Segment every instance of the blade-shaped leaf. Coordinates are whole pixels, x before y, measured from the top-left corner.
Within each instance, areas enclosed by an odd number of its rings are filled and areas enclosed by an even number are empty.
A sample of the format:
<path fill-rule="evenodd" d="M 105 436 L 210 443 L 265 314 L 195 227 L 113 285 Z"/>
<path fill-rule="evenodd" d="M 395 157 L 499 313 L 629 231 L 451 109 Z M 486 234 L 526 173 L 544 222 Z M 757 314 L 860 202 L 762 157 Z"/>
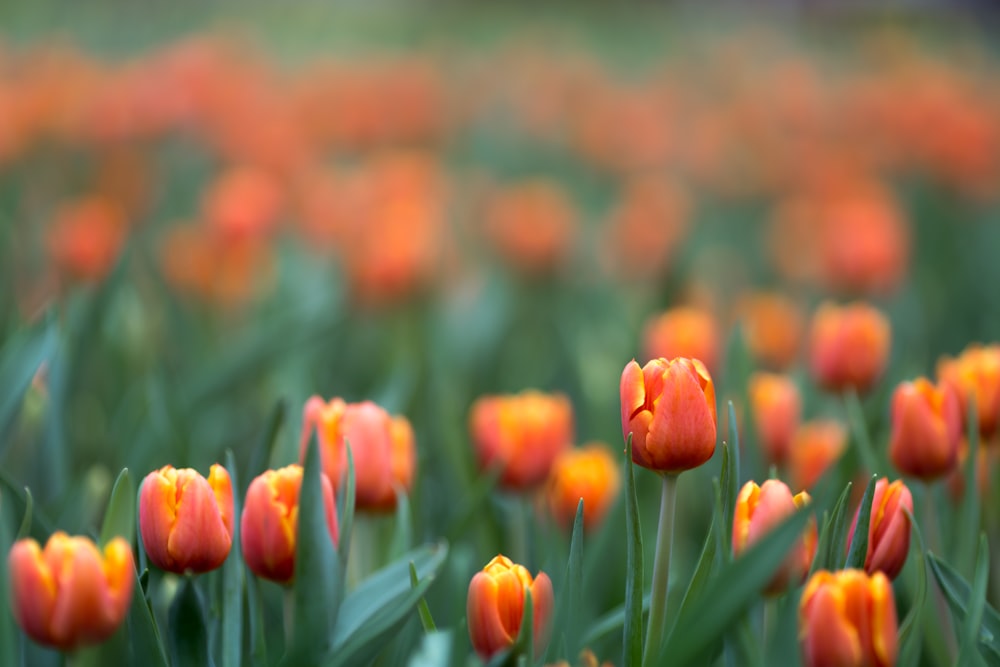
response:
<path fill-rule="evenodd" d="M 728 431 L 732 444 L 729 448 L 723 442 L 724 450 L 722 480 L 725 525 L 731 527 L 736 498 L 740 489 L 740 442 L 739 431 L 733 401 L 729 400 L 728 405 L 728 414 L 729 424 Z"/>
<path fill-rule="evenodd" d="M 34 504 L 33 497 L 28 487 L 24 487 L 24 498 L 25 508 L 20 526 L 15 538 L 19 540 L 29 536 L 31 528 Z"/>
<path fill-rule="evenodd" d="M 33 499 L 29 499 L 26 489 L 15 484 L 1 468 L 0 471 L 0 491 L 4 492 L 4 501 L 8 506 L 8 510 L 11 514 L 22 518 L 22 527 L 25 514 L 30 515 L 29 535 L 41 544 L 45 543 L 53 531 L 51 522 L 43 516 L 41 510 L 34 506 Z"/>
<path fill-rule="evenodd" d="M 968 601 L 957 665 L 973 665 L 982 663 L 982 658 L 977 648 L 986 601 L 986 587 L 988 582 L 989 566 L 989 551 L 985 533 L 981 534 L 971 594 Z"/>
<path fill-rule="evenodd" d="M 423 630 L 427 634 L 436 633 L 437 629 L 428 605 L 425 599 L 421 598 L 417 607 Z M 409 567 L 411 588 L 416 588 L 420 581 L 414 562 L 410 560 Z"/>
<path fill-rule="evenodd" d="M 856 525 L 848 554 L 844 562 L 844 569 L 863 569 L 867 555 L 869 527 L 871 518 L 871 512 L 877 476 L 873 474 L 866 488 L 861 504 Z"/>
<path fill-rule="evenodd" d="M 972 590 L 968 582 L 952 567 L 931 553 L 926 553 L 926 560 L 940 588 L 944 594 L 959 628 L 964 626 Z M 990 653 L 1000 655 L 1000 614 L 988 603 L 983 606 L 982 620 L 978 635 L 978 645 L 981 654 L 986 655 Z"/>
<path fill-rule="evenodd" d="M 899 626 L 898 640 L 899 646 L 899 659 L 898 664 L 902 667 L 916 666 L 919 662 L 922 638 L 917 630 L 927 597 L 927 580 L 924 542 L 918 525 L 908 508 L 903 507 L 913 531 L 913 538 L 916 543 L 916 556 L 915 560 L 917 571 L 917 590 L 911 602 L 910 610 Z"/>
<path fill-rule="evenodd" d="M 350 545 L 353 532 L 355 505 L 355 472 L 353 455 L 350 442 L 345 439 L 346 459 L 346 470 L 341 492 L 338 498 L 339 515 L 338 519 L 339 531 L 339 543 L 337 551 L 341 562 L 346 565 L 350 552 Z"/>
<path fill-rule="evenodd" d="M 208 646 L 207 626 L 201 597 L 192 578 L 187 576 L 182 579 L 180 586 L 170 607 L 169 618 L 169 641 L 174 665 L 204 665 L 210 667 L 214 664 Z"/>
<path fill-rule="evenodd" d="M 553 626 L 560 633 L 559 640 L 550 642 L 546 657 L 546 662 L 555 662 L 558 656 L 560 643 L 565 645 L 565 651 L 559 654 L 568 655 L 576 655 L 575 642 L 578 633 L 576 620 L 580 594 L 582 590 L 582 545 L 584 500 L 580 497 L 571 533 L 569 558 L 559 597 L 556 602 Z"/>
<path fill-rule="evenodd" d="M 135 537 L 136 515 L 136 492 L 127 468 L 123 468 L 113 486 L 104 518 L 100 534 L 100 544 L 104 545 L 117 535 L 123 538 L 131 545 Z"/>
<path fill-rule="evenodd" d="M 5 434 L 19 414 L 24 394 L 28 389 L 41 365 L 55 354 L 59 338 L 56 318 L 50 315 L 33 327 L 21 331 L 12 336 L 0 351 L 0 386 L 4 387 L 0 395 L 0 435 Z M 10 440 L 6 438 L 0 438 L 0 454 L 2 454 L 5 446 Z"/>
<path fill-rule="evenodd" d="M 623 627 L 628 607 L 625 603 L 613 609 L 602 616 L 593 623 L 582 637 L 581 644 L 585 646 L 589 646 L 614 631 Z M 649 609 L 652 597 L 648 594 L 642 598 L 642 612 L 645 613 Z"/>
<path fill-rule="evenodd" d="M 844 400 L 849 423 L 862 465 L 869 474 L 877 474 L 883 470 L 874 452 L 861 404 L 856 388 L 850 387 L 844 392 Z"/>
<path fill-rule="evenodd" d="M 223 587 L 222 594 L 222 625 L 220 646 L 222 667 L 238 667 L 242 664 L 243 590 L 244 572 L 241 552 L 240 521 L 234 519 L 231 551 L 222 568 Z M 237 470 L 232 450 L 226 450 L 226 465 L 233 489 L 239 489 Z M 241 517 L 241 512 L 239 494 L 234 494 L 233 503 L 233 517 Z"/>
<path fill-rule="evenodd" d="M 285 400 L 278 400 L 268 418 L 267 425 L 251 454 L 249 466 L 247 472 L 249 480 L 253 478 L 267 468 L 287 413 L 287 405 Z"/>
<path fill-rule="evenodd" d="M 247 602 L 250 639 L 250 655 L 252 667 L 264 667 L 270 664 L 267 652 L 263 602 L 261 597 L 259 580 L 254 576 L 248 575 L 246 579 Z"/>
<path fill-rule="evenodd" d="M 825 550 L 817 546 L 817 555 L 813 563 L 810 573 L 821 569 L 835 570 L 846 552 L 847 531 L 846 527 L 849 514 L 848 502 L 853 483 L 848 482 L 829 515 L 829 522 L 825 524 L 823 533 L 820 537 L 820 545 L 826 539 Z"/>
<path fill-rule="evenodd" d="M 412 548 L 412 521 L 408 494 L 402 487 L 397 485 L 395 489 L 397 504 L 395 516 L 396 525 L 389 553 L 391 559 L 397 558 L 407 551 Z"/>
<path fill-rule="evenodd" d="M 22 664 L 17 658 L 19 645 L 19 641 L 11 608 L 7 601 L 12 600 L 9 588 L 9 578 L 6 572 L 0 575 L 0 660 L 2 664 L 14 666 Z M 9 496 L 0 489 L 0 553 L 6 557 L 12 545 L 9 515 L 6 502 Z"/>
<path fill-rule="evenodd" d="M 974 392 L 970 396 L 967 417 L 967 433 L 968 451 L 964 471 L 965 491 L 958 514 L 958 523 L 956 536 L 954 542 L 953 560 L 959 572 L 967 576 L 971 573 L 980 525 L 980 496 L 977 483 L 977 469 L 979 462 L 978 450 L 981 445 L 979 438 L 978 415 Z"/>
<path fill-rule="evenodd" d="M 626 613 L 623 626 L 623 666 L 628 667 L 641 665 L 643 648 L 642 625 L 643 571 L 643 548 L 634 477 L 634 469 L 631 450 L 632 446 L 630 433 L 625 451 L 626 483 L 626 576 L 625 605 Z"/>
<path fill-rule="evenodd" d="M 674 625 L 677 619 L 685 616 L 694 600 L 698 598 L 710 579 L 715 569 L 716 560 L 715 556 L 719 541 L 716 536 L 715 525 L 719 521 L 718 514 L 714 514 L 706 537 L 700 557 L 676 615 Z"/>

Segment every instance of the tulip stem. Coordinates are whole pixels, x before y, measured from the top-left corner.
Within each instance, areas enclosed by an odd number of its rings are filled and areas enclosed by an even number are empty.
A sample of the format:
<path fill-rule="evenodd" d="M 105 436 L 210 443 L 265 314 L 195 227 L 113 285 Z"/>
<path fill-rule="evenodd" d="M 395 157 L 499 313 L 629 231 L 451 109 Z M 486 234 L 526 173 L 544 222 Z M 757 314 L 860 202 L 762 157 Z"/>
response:
<path fill-rule="evenodd" d="M 643 661 L 643 665 L 653 665 L 659 654 L 666 624 L 666 607 L 676 502 L 677 475 L 665 474 L 662 478 L 662 488 L 660 512 L 653 572 L 651 599 Z"/>
<path fill-rule="evenodd" d="M 869 475 L 880 472 L 880 468 L 872 446 L 864 413 L 857 391 L 854 387 L 850 387 L 844 391 L 844 401 L 849 423 L 852 430 L 855 444 L 862 464 Z"/>
<path fill-rule="evenodd" d="M 294 610 L 295 604 L 293 590 L 292 586 L 286 586 L 283 592 L 283 615 L 285 639 L 286 650 L 292 643 L 294 628 Z"/>

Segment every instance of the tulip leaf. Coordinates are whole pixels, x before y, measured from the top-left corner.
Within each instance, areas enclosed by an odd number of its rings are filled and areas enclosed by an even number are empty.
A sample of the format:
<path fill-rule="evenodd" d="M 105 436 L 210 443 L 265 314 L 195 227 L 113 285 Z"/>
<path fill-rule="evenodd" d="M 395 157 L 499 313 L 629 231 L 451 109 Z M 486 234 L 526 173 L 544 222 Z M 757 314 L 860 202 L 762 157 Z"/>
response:
<path fill-rule="evenodd" d="M 321 464 L 316 436 L 308 440 L 299 501 L 298 526 L 294 572 L 295 578 L 291 592 L 292 634 L 281 664 L 287 667 L 316 664 L 332 650 L 332 638 L 343 596 L 344 574 L 343 562 L 330 537 L 325 510 L 321 482 Z M 340 539 L 342 547 L 349 533 L 346 528 L 341 528 Z M 349 482 L 354 480 L 350 474 Z"/>
<path fill-rule="evenodd" d="M 247 576 L 246 584 L 249 630 L 250 634 L 250 650 L 251 664 L 255 667 L 264 667 L 270 664 L 267 657 L 266 636 L 263 604 L 258 579 L 254 576 Z"/>
<path fill-rule="evenodd" d="M 716 562 L 715 558 L 719 542 L 716 535 L 716 525 L 720 520 L 717 512 L 712 518 L 712 522 L 705 540 L 702 551 L 687 589 L 683 597 L 678 611 L 675 617 L 675 625 L 676 620 L 685 616 L 693 602 L 698 598 L 710 579 L 715 567 Z"/>
<path fill-rule="evenodd" d="M 465 495 L 465 500 L 462 504 L 462 510 L 460 515 L 451 521 L 445 535 L 449 543 L 456 541 L 462 537 L 469 529 L 470 523 L 480 520 L 483 514 L 482 505 L 490 496 L 505 468 L 500 462 L 489 468 L 485 473 L 478 476 L 470 489 Z"/>
<path fill-rule="evenodd" d="M 913 531 L 913 538 L 916 542 L 917 589 L 909 610 L 899 627 L 898 639 L 899 647 L 899 666 L 904 667 L 916 666 L 919 662 L 922 638 L 917 630 L 925 605 L 927 593 L 927 580 L 924 542 L 918 525 L 908 508 L 902 507 L 907 516 Z"/>
<path fill-rule="evenodd" d="M 453 638 L 454 630 L 428 632 L 424 635 L 419 645 L 407 662 L 407 667 L 440 667 L 451 663 Z"/>
<path fill-rule="evenodd" d="M 345 439 L 344 445 L 346 450 L 346 470 L 337 501 L 339 513 L 338 521 L 339 537 L 338 553 L 341 563 L 346 565 L 350 552 L 350 546 L 353 530 L 355 507 L 355 484 L 356 484 L 353 452 L 349 441 Z"/>
<path fill-rule="evenodd" d="M 958 627 L 964 627 L 967 611 L 972 595 L 972 590 L 969 584 L 956 570 L 929 551 L 926 555 L 926 561 L 940 588 L 943 593 Z M 986 656 L 993 663 L 993 656 L 1000 656 L 1000 614 L 987 602 L 983 607 L 981 627 L 979 628 L 977 642 L 980 653 Z"/>
<path fill-rule="evenodd" d="M 389 553 L 392 560 L 399 557 L 412 547 L 412 519 L 411 515 L 409 497 L 405 490 L 400 485 L 394 485 L 397 503 L 395 515 L 395 529 Z"/>
<path fill-rule="evenodd" d="M 844 534 L 847 512 L 847 503 L 852 485 L 849 481 L 833 507 L 832 512 L 824 512 L 822 530 L 819 535 L 816 551 L 810 570 L 810 575 L 819 570 L 834 570 L 845 552 L 846 535 Z"/>
<path fill-rule="evenodd" d="M 429 634 L 438 632 L 428 605 L 425 599 L 421 598 L 417 606 L 418 614 L 425 634 Z M 415 564 L 412 560 L 409 563 L 410 582 L 411 588 L 416 588 L 420 581 Z"/>
<path fill-rule="evenodd" d="M 11 607 L 8 601 L 12 599 L 8 574 L 3 572 L 0 576 L 0 664 L 13 666 L 22 664 L 17 658 L 19 645 L 19 635 L 15 629 L 15 623 Z M 12 546 L 6 501 L 9 497 L 9 494 L 0 493 L 0 552 L 5 558 Z"/>
<path fill-rule="evenodd" d="M 115 537 L 122 537 L 131 545 L 134 539 L 136 523 L 136 492 L 127 468 L 123 468 L 113 486 L 104 518 L 100 534 L 100 545 L 105 545 Z"/>
<path fill-rule="evenodd" d="M 714 532 L 718 548 L 717 552 L 725 563 L 730 560 L 732 550 L 730 542 L 731 530 L 733 519 L 730 512 L 726 511 L 726 502 L 723 498 L 724 490 L 728 485 L 728 481 L 724 479 L 721 481 L 716 477 L 712 479 L 714 494 L 714 509 L 713 522 L 710 526 Z M 723 442 L 723 477 L 727 477 L 726 462 L 729 458 L 727 445 Z M 714 521 L 715 517 L 719 517 L 719 521 Z M 732 499 L 735 503 L 735 494 Z"/>
<path fill-rule="evenodd" d="M 983 660 L 977 648 L 986 602 L 986 589 L 988 581 L 989 567 L 989 550 L 985 533 L 981 533 L 972 589 L 967 605 L 965 620 L 961 626 L 963 630 L 957 664 L 962 665 L 970 665 L 981 664 Z"/>
<path fill-rule="evenodd" d="M 722 476 L 722 484 L 726 526 L 732 525 L 735 502 L 740 489 L 740 439 L 733 401 L 728 401 L 729 437 L 731 441 L 731 447 L 723 443 L 724 452 Z"/>
<path fill-rule="evenodd" d="M 622 604 L 608 612 L 595 621 L 591 625 L 583 636 L 581 642 L 582 646 L 588 646 L 612 632 L 623 626 L 626 615 L 627 608 L 625 604 Z M 644 614 L 649 609 L 652 597 L 648 594 L 642 598 L 642 610 Z"/>
<path fill-rule="evenodd" d="M 186 576 L 182 578 L 181 583 L 170 606 L 169 615 L 169 641 L 173 664 L 178 665 L 202 665 L 210 667 L 215 664 L 209 650 L 207 626 L 202 600 L 192 577 Z"/>
<path fill-rule="evenodd" d="M 703 664 L 706 657 L 711 655 L 727 632 L 760 596 L 796 540 L 800 539 L 811 512 L 810 508 L 801 508 L 791 515 L 721 570 L 711 580 L 684 615 L 678 619 L 660 654 L 661 658 L 670 656 L 670 665 Z"/>
<path fill-rule="evenodd" d="M 15 539 L 19 540 L 29 536 L 32 523 L 32 517 L 34 504 L 33 497 L 28 487 L 24 487 L 24 494 L 25 508 L 20 526 Z"/>
<path fill-rule="evenodd" d="M 868 474 L 877 474 L 884 469 L 879 464 L 873 448 L 859 397 L 856 388 L 850 387 L 844 392 L 844 400 L 849 423 L 862 465 Z"/>
<path fill-rule="evenodd" d="M 46 360 L 51 359 L 57 349 L 59 338 L 56 318 L 51 313 L 33 327 L 18 332 L 11 336 L 0 351 L 0 387 L 4 388 L 0 395 L 0 436 L 5 435 L 19 415 L 24 396 L 39 369 Z M 4 448 L 13 439 L 0 437 L 0 455 L 4 454 Z"/>
<path fill-rule="evenodd" d="M 873 474 L 867 485 L 860 507 L 856 525 L 846 559 L 844 563 L 844 569 L 863 569 L 867 555 L 869 530 L 873 499 L 877 477 Z"/>
<path fill-rule="evenodd" d="M 0 470 L 0 490 L 4 491 L 4 503 L 9 502 L 10 510 L 14 516 L 22 517 L 22 528 L 24 524 L 24 516 L 30 515 L 28 535 L 43 545 L 53 531 L 49 520 L 43 516 L 40 509 L 34 506 L 33 498 L 29 498 L 26 488 L 19 486 L 13 482 L 1 468 Z"/>
<path fill-rule="evenodd" d="M 252 451 L 247 472 L 248 478 L 252 479 L 269 467 L 269 463 L 280 432 L 285 420 L 287 411 L 287 404 L 285 400 L 278 400 L 271 412 L 266 427 Z M 239 488 L 234 485 L 234 489 Z"/>
<path fill-rule="evenodd" d="M 641 666 L 642 662 L 643 641 L 642 632 L 643 560 L 643 547 L 634 476 L 634 466 L 632 460 L 632 437 L 630 433 L 625 451 L 626 485 L 626 525 L 627 531 L 626 554 L 626 563 L 625 614 L 623 626 L 623 667 Z"/>
<path fill-rule="evenodd" d="M 965 491 L 958 514 L 956 535 L 954 544 L 953 561 L 959 571 L 967 576 L 971 571 L 973 557 L 976 547 L 980 525 L 980 494 L 977 478 L 977 469 L 979 462 L 978 450 L 981 445 L 979 435 L 978 416 L 974 393 L 970 397 L 968 411 L 966 419 L 967 427 L 968 452 L 964 471 Z"/>
<path fill-rule="evenodd" d="M 230 553 L 222 567 L 222 625 L 220 642 L 222 667 L 239 667 L 242 663 L 242 629 L 244 568 L 241 552 L 240 518 L 241 514 L 239 493 L 233 493 L 233 508 L 232 544 Z M 239 489 L 237 470 L 232 450 L 226 450 L 226 465 L 233 489 Z"/>
<path fill-rule="evenodd" d="M 556 662 L 558 655 L 577 655 L 575 643 L 578 634 L 577 612 L 580 604 L 580 594 L 582 590 L 583 528 L 584 500 L 580 497 L 571 533 L 569 557 L 561 589 L 561 594 L 557 600 L 552 626 L 559 631 L 561 642 L 566 645 L 565 650 L 560 652 L 557 641 L 550 642 L 546 656 L 546 663 Z"/>

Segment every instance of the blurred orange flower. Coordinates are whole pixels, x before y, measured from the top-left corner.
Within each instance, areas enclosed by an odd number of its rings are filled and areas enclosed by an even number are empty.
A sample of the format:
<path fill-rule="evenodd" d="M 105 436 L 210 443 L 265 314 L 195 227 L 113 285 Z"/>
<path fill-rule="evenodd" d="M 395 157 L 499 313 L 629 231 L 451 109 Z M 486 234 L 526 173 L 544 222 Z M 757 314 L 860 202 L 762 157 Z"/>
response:
<path fill-rule="evenodd" d="M 795 431 L 788 455 L 789 474 L 793 487 L 811 490 L 831 466 L 840 458 L 847 446 L 847 434 L 845 428 L 840 423 L 830 420 L 818 420 L 804 423 Z"/>
<path fill-rule="evenodd" d="M 500 256 L 518 270 L 530 275 L 546 274 L 556 270 L 570 257 L 577 236 L 578 214 L 568 192 L 558 182 L 539 178 L 507 186 L 497 190 L 487 202 L 484 231 L 486 238 Z"/>
<path fill-rule="evenodd" d="M 840 391 L 852 386 L 859 392 L 870 388 L 882 374 L 888 362 L 891 340 L 890 322 L 881 312 L 866 303 L 856 302 L 842 307 L 826 301 L 818 307 L 813 316 L 810 334 L 810 365 L 813 376 L 819 385 L 828 390 Z"/>
<path fill-rule="evenodd" d="M 707 311 L 692 307 L 681 306 L 652 317 L 646 323 L 643 329 L 643 354 L 648 359 L 684 357 L 700 360 L 710 371 L 717 368 L 720 344 L 717 326 L 714 319 Z"/>
<path fill-rule="evenodd" d="M 599 525 L 616 497 L 620 487 L 620 475 L 617 462 L 609 450 L 602 443 L 591 443 L 578 448 L 568 449 L 559 454 L 553 463 L 547 487 L 547 494 L 549 511 L 561 527 L 568 528 L 573 524 L 579 501 L 584 500 L 583 522 L 586 529 L 592 529 Z"/>

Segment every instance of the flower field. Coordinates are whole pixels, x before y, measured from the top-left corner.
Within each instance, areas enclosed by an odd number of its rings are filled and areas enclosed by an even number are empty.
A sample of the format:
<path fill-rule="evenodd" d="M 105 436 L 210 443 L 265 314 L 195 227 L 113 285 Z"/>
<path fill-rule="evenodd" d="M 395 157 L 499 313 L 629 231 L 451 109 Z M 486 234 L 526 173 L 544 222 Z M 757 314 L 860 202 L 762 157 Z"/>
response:
<path fill-rule="evenodd" d="M 0 618 L 0 666 L 179 666 L 698 665 L 1000 665 L 1000 479 L 1000 62 L 975 29 L 951 16 L 933 31 L 904 21 L 697 22 L 650 6 L 627 16 L 590 5 L 572 22 L 543 11 L 533 25 L 514 10 L 454 11 L 439 21 L 410 9 L 249 6 L 244 17 L 210 8 L 141 21 L 137 9 L 101 5 L 53 28 L 40 10 L 0 9 Z"/>

